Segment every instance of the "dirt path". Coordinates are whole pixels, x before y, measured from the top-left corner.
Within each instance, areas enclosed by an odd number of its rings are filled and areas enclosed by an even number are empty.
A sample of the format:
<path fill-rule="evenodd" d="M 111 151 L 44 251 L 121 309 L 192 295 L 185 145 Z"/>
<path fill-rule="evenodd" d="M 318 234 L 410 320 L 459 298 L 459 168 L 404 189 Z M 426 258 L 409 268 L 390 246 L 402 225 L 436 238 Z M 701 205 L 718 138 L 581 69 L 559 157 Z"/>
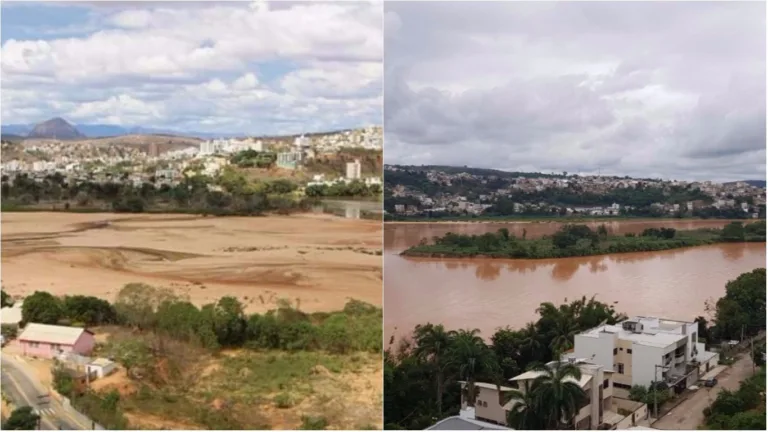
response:
<path fill-rule="evenodd" d="M 723 389 L 734 390 L 738 389 L 740 382 L 753 375 L 752 360 L 748 354 L 742 354 L 741 358 L 717 377 L 719 383 L 713 388 L 701 388 L 676 407 L 668 414 L 652 425 L 654 429 L 671 430 L 697 430 L 704 421 L 703 410 L 709 406 L 717 397 L 718 393 Z"/>

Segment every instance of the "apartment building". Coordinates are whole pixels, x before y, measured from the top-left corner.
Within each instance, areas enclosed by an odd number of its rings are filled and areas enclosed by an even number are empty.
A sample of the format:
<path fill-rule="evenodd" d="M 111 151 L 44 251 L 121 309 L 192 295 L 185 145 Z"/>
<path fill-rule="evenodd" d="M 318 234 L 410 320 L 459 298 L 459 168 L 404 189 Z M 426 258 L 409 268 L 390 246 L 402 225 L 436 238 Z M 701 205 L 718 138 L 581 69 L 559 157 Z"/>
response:
<path fill-rule="evenodd" d="M 346 178 L 349 180 L 361 179 L 361 165 L 359 160 L 355 160 L 354 162 L 350 162 L 346 164 Z"/>
<path fill-rule="evenodd" d="M 622 398 L 628 398 L 630 388 L 634 385 L 650 386 L 654 382 L 664 382 L 671 388 L 681 391 L 697 382 L 700 369 L 708 370 L 717 363 L 718 358 L 716 353 L 707 352 L 703 344 L 698 342 L 698 323 L 638 316 L 613 325 L 602 325 L 579 334 L 575 335 L 573 355 L 578 358 L 584 358 L 615 371 L 614 377 L 615 395 Z"/>

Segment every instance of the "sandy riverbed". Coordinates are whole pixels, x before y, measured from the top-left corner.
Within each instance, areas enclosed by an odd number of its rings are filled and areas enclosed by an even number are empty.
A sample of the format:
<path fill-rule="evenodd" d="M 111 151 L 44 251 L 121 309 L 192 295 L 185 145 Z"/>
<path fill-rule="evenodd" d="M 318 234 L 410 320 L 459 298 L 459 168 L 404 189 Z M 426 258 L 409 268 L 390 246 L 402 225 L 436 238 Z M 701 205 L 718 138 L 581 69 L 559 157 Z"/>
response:
<path fill-rule="evenodd" d="M 57 295 L 72 294 L 94 295 L 111 301 L 124 284 L 135 282 L 170 287 L 200 306 L 226 295 L 237 296 L 251 313 L 274 308 L 277 299 L 299 300 L 301 309 L 307 311 L 340 309 L 350 297 L 380 306 L 382 297 L 382 257 L 371 253 L 382 250 L 381 222 L 343 219 L 322 215 L 304 215 L 280 217 L 206 217 L 186 215 L 149 215 L 50 213 L 2 213 L 2 285 L 9 294 L 22 297 L 40 289 Z"/>

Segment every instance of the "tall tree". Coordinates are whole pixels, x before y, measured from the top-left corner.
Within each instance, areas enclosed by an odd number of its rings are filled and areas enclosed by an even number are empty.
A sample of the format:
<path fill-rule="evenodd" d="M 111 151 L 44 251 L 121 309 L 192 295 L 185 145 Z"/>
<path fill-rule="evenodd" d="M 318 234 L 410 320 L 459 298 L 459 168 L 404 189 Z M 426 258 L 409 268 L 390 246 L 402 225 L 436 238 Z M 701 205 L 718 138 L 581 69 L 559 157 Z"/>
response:
<path fill-rule="evenodd" d="M 451 336 L 445 330 L 443 325 L 437 325 L 427 324 L 417 326 L 414 332 L 414 339 L 416 343 L 415 355 L 419 358 L 432 364 L 436 372 L 436 399 L 439 416 L 442 416 L 442 402 L 444 393 L 446 360 L 445 355 L 449 348 L 451 341 Z"/>
<path fill-rule="evenodd" d="M 546 426 L 543 421 L 543 416 L 538 411 L 539 407 L 537 399 L 536 388 L 531 386 L 531 381 L 529 380 L 524 382 L 524 391 L 514 390 L 507 393 L 504 406 L 511 405 L 507 415 L 507 425 L 513 429 L 518 430 L 543 430 Z"/>
<path fill-rule="evenodd" d="M 466 399 L 468 406 L 474 407 L 477 394 L 477 390 L 475 385 L 478 375 L 482 374 L 489 377 L 495 378 L 497 384 L 500 380 L 500 371 L 494 354 L 479 335 L 479 329 L 461 330 L 450 333 L 452 340 L 448 363 L 459 367 L 459 377 L 466 381 L 465 389 Z"/>
<path fill-rule="evenodd" d="M 536 404 L 547 429 L 562 429 L 574 418 L 587 399 L 585 391 L 577 384 L 581 378 L 581 372 L 576 364 L 556 361 L 547 365 L 539 365 L 533 369 L 543 373 L 535 379 L 532 385 L 536 396 Z"/>
<path fill-rule="evenodd" d="M 22 320 L 26 323 L 55 324 L 64 317 L 62 303 L 60 299 L 47 292 L 38 291 L 25 298 L 22 307 Z"/>

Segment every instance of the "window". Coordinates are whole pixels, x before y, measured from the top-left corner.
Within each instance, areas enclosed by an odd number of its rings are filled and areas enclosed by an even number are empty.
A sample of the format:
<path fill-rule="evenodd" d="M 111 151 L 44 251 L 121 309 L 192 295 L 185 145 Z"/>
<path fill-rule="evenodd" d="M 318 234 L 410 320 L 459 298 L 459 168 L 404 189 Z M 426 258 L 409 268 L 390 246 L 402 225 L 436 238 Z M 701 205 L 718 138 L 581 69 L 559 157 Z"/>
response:
<path fill-rule="evenodd" d="M 620 363 L 616 366 L 618 366 L 618 373 L 620 374 L 624 374 L 624 364 Z"/>
<path fill-rule="evenodd" d="M 619 348 L 619 350 L 623 352 L 625 350 L 623 348 Z"/>
<path fill-rule="evenodd" d="M 631 389 L 631 387 L 632 386 L 623 384 L 615 382 L 614 382 L 614 387 L 627 390 Z"/>
<path fill-rule="evenodd" d="M 603 384 L 603 388 L 607 388 L 606 389 L 610 387 L 610 382 L 607 378 L 606 380 L 604 380 Z"/>
<path fill-rule="evenodd" d="M 483 402 L 483 407 L 487 407 L 488 406 L 486 401 Z"/>
<path fill-rule="evenodd" d="M 627 349 L 627 353 L 630 354 L 632 354 L 632 349 Z"/>
<path fill-rule="evenodd" d="M 614 356 L 617 355 L 618 351 L 617 348 L 614 348 L 613 350 L 613 354 Z"/>
<path fill-rule="evenodd" d="M 30 347 L 34 348 L 38 348 L 40 344 L 37 342 L 31 342 L 29 343 Z"/>

